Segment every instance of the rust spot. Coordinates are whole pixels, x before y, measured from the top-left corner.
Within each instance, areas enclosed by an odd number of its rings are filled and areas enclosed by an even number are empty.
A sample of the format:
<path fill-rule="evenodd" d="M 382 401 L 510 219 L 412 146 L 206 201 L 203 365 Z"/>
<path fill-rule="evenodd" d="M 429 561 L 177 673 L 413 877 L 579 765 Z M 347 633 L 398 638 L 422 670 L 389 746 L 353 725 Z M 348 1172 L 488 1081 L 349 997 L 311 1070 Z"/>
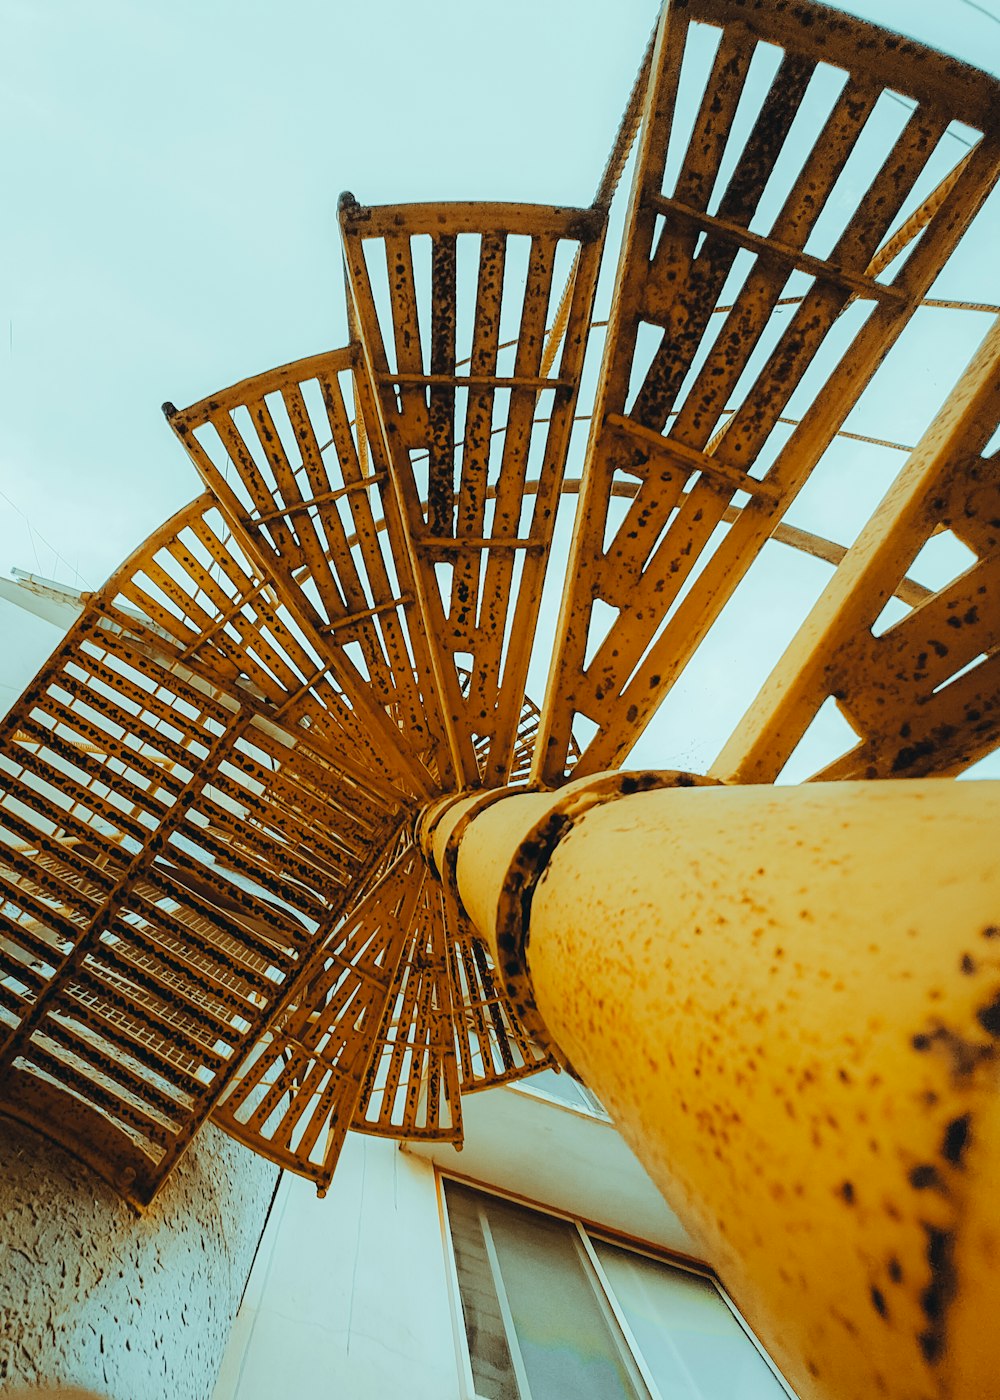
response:
<path fill-rule="evenodd" d="M 1000 1036 L 1000 994 L 990 1003 L 977 1011 L 976 1016 L 979 1023 L 987 1033 L 994 1037 Z"/>
<path fill-rule="evenodd" d="M 928 1362 L 933 1362 L 940 1354 L 943 1343 L 943 1338 L 935 1332 L 926 1331 L 919 1334 L 917 1340 L 923 1355 Z"/>
<path fill-rule="evenodd" d="M 971 1114 L 966 1114 L 952 1120 L 947 1126 L 943 1140 L 941 1151 L 944 1158 L 954 1165 L 961 1165 L 962 1157 L 969 1141 L 971 1120 Z"/>
<path fill-rule="evenodd" d="M 884 1296 L 879 1288 L 873 1285 L 870 1291 L 871 1301 L 873 1306 L 880 1316 L 886 1317 L 888 1311 Z"/>
<path fill-rule="evenodd" d="M 911 1039 L 911 1044 L 916 1051 L 924 1053 L 934 1049 L 943 1051 L 951 1058 L 951 1070 L 954 1078 L 963 1079 L 973 1072 L 980 1063 L 991 1060 L 995 1057 L 995 1046 L 968 1039 L 939 1023 L 932 1031 L 915 1034 Z"/>
<path fill-rule="evenodd" d="M 920 758 L 932 756 L 935 751 L 935 744 L 929 740 L 924 740 L 919 743 L 902 748 L 897 752 L 890 770 L 895 773 L 911 768 Z"/>
<path fill-rule="evenodd" d="M 956 1279 L 953 1256 L 954 1238 L 951 1233 L 924 1223 L 927 1240 L 927 1258 L 931 1273 L 931 1281 L 920 1295 L 921 1307 L 931 1326 L 918 1336 L 918 1342 L 925 1358 L 932 1361 L 942 1353 L 945 1335 L 945 1313 L 956 1292 Z"/>
<path fill-rule="evenodd" d="M 940 1187 L 941 1183 L 937 1172 L 932 1164 L 919 1164 L 909 1171 L 909 1180 L 911 1185 L 918 1190 Z"/>

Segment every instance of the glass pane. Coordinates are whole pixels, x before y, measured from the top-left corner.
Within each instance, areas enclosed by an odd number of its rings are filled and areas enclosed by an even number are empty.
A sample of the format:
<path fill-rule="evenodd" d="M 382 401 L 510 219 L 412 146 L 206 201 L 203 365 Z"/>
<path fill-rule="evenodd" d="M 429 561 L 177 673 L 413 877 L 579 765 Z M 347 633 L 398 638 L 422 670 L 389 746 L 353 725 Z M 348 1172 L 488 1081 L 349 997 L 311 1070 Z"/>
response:
<path fill-rule="evenodd" d="M 538 1089 L 554 1098 L 578 1108 L 583 1107 L 584 1102 L 573 1079 L 567 1074 L 558 1072 L 548 1067 L 538 1072 L 522 1082 L 524 1087 Z"/>
<path fill-rule="evenodd" d="M 765 1400 L 785 1400 L 785 1391 L 709 1280 L 667 1266 L 646 1257 L 596 1239 L 592 1243 L 649 1370 L 665 1400 Z"/>
<path fill-rule="evenodd" d="M 486 1210 L 532 1400 L 639 1400 L 640 1393 L 632 1382 L 606 1304 L 599 1301 L 582 1260 L 573 1226 L 487 1198 Z"/>
<path fill-rule="evenodd" d="M 448 1211 L 474 1383 L 477 1394 L 487 1400 L 521 1400 L 516 1381 L 479 1216 L 481 1196 L 448 1183 L 446 1190 Z"/>
<path fill-rule="evenodd" d="M 523 1087 L 536 1088 L 552 1097 L 575 1108 L 591 1112 L 595 1111 L 605 1112 L 597 1097 L 579 1083 L 568 1073 L 546 1068 L 521 1081 Z"/>

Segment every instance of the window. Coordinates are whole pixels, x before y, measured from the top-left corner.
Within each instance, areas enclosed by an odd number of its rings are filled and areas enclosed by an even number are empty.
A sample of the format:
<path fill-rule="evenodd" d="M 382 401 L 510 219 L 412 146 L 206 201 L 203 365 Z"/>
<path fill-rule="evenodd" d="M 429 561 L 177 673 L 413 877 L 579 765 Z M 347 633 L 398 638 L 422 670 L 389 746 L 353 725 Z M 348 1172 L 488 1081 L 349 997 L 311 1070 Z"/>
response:
<path fill-rule="evenodd" d="M 468 1357 L 466 1383 L 469 1400 L 785 1400 L 790 1394 L 709 1277 L 587 1233 L 578 1223 L 520 1207 L 506 1200 L 447 1180 L 445 1193 Z"/>
<path fill-rule="evenodd" d="M 584 1085 L 570 1073 L 549 1068 L 537 1072 L 528 1077 L 514 1082 L 510 1087 L 521 1092 L 528 1092 L 572 1108 L 576 1111 L 611 1122 L 610 1117 L 598 1098 Z"/>

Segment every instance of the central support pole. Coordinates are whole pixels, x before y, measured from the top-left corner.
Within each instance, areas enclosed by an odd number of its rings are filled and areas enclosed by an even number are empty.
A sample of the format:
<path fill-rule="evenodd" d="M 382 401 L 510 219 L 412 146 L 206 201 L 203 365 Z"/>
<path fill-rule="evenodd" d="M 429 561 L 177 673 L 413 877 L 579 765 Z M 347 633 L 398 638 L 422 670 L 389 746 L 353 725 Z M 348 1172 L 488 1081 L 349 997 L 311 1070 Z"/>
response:
<path fill-rule="evenodd" d="M 430 812 L 421 828 L 425 846 L 486 940 L 513 1001 L 528 1024 L 597 1093 L 800 1396 L 833 1400 L 884 1395 L 910 1400 L 966 1400 L 994 1393 L 1000 1364 L 1000 1210 L 995 1206 L 1000 1155 L 1000 783 L 932 780 L 726 788 L 683 775 L 632 774 L 582 780 L 557 792 L 472 795 Z"/>

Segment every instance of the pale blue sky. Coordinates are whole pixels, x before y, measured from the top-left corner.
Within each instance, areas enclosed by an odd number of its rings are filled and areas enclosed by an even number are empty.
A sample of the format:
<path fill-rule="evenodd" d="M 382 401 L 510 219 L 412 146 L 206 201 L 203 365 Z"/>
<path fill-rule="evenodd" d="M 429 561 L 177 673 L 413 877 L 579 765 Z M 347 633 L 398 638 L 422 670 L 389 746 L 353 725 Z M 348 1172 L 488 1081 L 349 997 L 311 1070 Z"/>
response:
<path fill-rule="evenodd" d="M 343 188 L 367 204 L 433 198 L 488 198 L 588 204 L 658 8 L 648 0 L 515 0 L 485 5 L 456 0 L 373 0 L 367 7 L 330 0 L 197 0 L 3 0 L 0 108 L 6 139 L 0 162 L 7 214 L 0 231 L 0 572 L 14 565 L 71 583 L 95 587 L 148 532 L 198 491 L 198 482 L 158 411 L 163 399 L 182 405 L 253 372 L 344 342 L 346 330 L 335 208 Z M 843 7 L 996 71 L 1000 63 L 1000 24 L 966 0 L 872 0 Z M 912 441 L 947 386 L 920 357 L 858 409 L 859 430 Z M 0 710 L 8 705 L 57 636 L 0 601 Z M 994 196 L 945 295 L 1000 302 L 997 201 Z M 986 330 L 985 318 L 943 323 L 933 333 L 957 370 Z"/>

